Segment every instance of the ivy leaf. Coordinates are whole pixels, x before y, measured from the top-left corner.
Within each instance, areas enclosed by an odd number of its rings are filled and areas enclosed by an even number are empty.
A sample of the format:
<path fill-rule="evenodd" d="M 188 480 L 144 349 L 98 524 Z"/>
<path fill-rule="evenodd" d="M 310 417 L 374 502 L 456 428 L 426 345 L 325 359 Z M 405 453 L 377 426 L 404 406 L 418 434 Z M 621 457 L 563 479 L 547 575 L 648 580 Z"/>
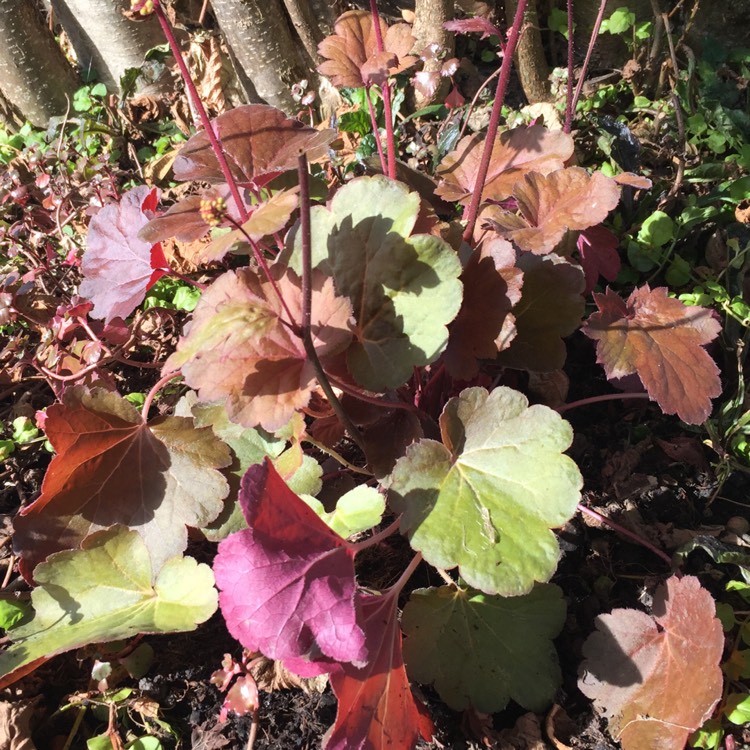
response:
<path fill-rule="evenodd" d="M 125 193 L 119 203 L 106 205 L 92 218 L 88 228 L 87 245 L 81 264 L 83 279 L 80 286 L 80 295 L 95 303 L 91 315 L 109 322 L 116 317 L 127 318 L 144 299 L 147 291 L 169 268 L 159 243 L 154 245 L 139 238 L 138 233 L 154 215 L 159 196 L 159 189 L 139 186 Z"/>
<path fill-rule="evenodd" d="M 584 271 L 586 283 L 584 293 L 588 294 L 595 288 L 600 276 L 609 281 L 614 281 L 619 273 L 621 266 L 621 261 L 617 250 L 619 243 L 618 237 L 608 229 L 600 224 L 586 229 L 578 236 L 577 247 L 580 257 L 580 263 Z"/>
<path fill-rule="evenodd" d="M 511 699 L 530 711 L 543 711 L 553 699 L 562 679 L 553 640 L 558 635 L 564 623 L 566 610 L 560 591 L 556 586 L 540 584 L 534 587 L 530 593 L 517 597 L 488 596 L 475 591 L 446 587 L 413 590 L 402 616 L 402 627 L 406 636 L 404 656 L 409 676 L 417 682 L 433 685 L 445 702 L 456 712 L 471 707 L 486 714 L 503 710 Z"/>
<path fill-rule="evenodd" d="M 521 595 L 531 590 L 535 581 L 546 581 L 553 575 L 560 552 L 551 528 L 563 524 L 575 513 L 583 480 L 574 462 L 562 453 L 572 442 L 571 426 L 552 410 L 540 405 L 529 407 L 526 397 L 510 388 L 500 387 L 489 393 L 484 388 L 469 388 L 448 402 L 440 418 L 442 441 L 422 440 L 408 448 L 388 480 L 391 507 L 402 514 L 401 530 L 408 534 L 412 547 L 434 566 L 445 569 L 458 566 L 461 576 L 472 586 L 490 594 Z"/>
<path fill-rule="evenodd" d="M 318 66 L 318 72 L 328 77 L 336 88 L 347 87 L 358 88 L 370 83 L 368 72 L 376 68 L 383 68 L 384 74 L 395 74 L 405 70 L 415 63 L 418 58 L 409 54 L 415 42 L 408 24 L 396 24 L 390 28 L 379 18 L 385 56 L 381 60 L 378 56 L 375 32 L 371 14 L 363 10 L 353 10 L 345 13 L 338 18 L 334 27 L 335 33 L 325 38 L 318 46 L 318 52 L 325 61 Z M 395 60 L 389 59 L 395 56 Z"/>
<path fill-rule="evenodd" d="M 550 131 L 539 123 L 529 127 L 521 127 L 501 133 L 493 145 L 489 169 L 482 194 L 483 200 L 501 201 L 511 196 L 515 185 L 529 172 L 546 174 L 563 168 L 564 162 L 572 156 L 574 148 L 571 136 L 560 131 Z M 478 134 L 461 139 L 455 150 L 445 156 L 438 169 L 438 175 L 443 179 L 435 192 L 446 201 L 468 203 L 474 190 L 484 145 L 484 137 Z"/>
<path fill-rule="evenodd" d="M 206 402 L 223 401 L 231 419 L 247 427 L 259 425 L 271 433 L 288 423 L 295 411 L 306 406 L 317 383 L 315 371 L 306 354 L 302 339 L 291 330 L 291 325 L 301 320 L 302 292 L 299 279 L 293 272 L 275 264 L 271 271 L 278 291 L 284 300 L 293 320 L 287 320 L 287 313 L 271 283 L 249 268 L 224 273 L 202 295 L 186 335 L 179 341 L 177 351 L 165 362 L 165 371 L 181 368 L 187 384 L 198 391 L 200 399 Z M 313 341 L 324 366 L 327 358 L 346 349 L 351 339 L 350 324 L 351 308 L 347 299 L 335 295 L 332 281 L 316 271 L 313 275 L 312 312 Z"/>
<path fill-rule="evenodd" d="M 155 566 L 140 535 L 119 525 L 86 537 L 79 549 L 56 553 L 35 569 L 37 587 L 31 592 L 34 616 L 9 632 L 14 643 L 0 654 L 0 687 L 6 687 L 28 671 L 36 661 L 90 644 L 129 638 L 140 633 L 180 632 L 193 630 L 213 614 L 217 606 L 217 596 L 210 567 L 187 557 L 172 557 L 161 566 Z"/>
<path fill-rule="evenodd" d="M 664 413 L 678 415 L 685 423 L 698 424 L 706 420 L 711 412 L 711 399 L 721 394 L 720 370 L 704 348 L 718 335 L 722 327 L 710 310 L 696 306 L 686 306 L 678 300 L 668 297 L 668 288 L 662 287 L 652 290 L 646 285 L 633 291 L 626 302 L 608 288 L 605 294 L 593 294 L 599 311 L 591 315 L 583 326 L 584 333 L 597 342 L 597 361 L 602 364 L 609 380 L 637 374 L 650 398 L 658 403 Z"/>
<path fill-rule="evenodd" d="M 566 358 L 566 347 L 563 338 L 573 333 L 579 327 L 585 308 L 583 296 L 584 278 L 580 268 L 553 254 L 542 257 L 525 252 L 516 263 L 523 273 L 523 286 L 520 302 L 512 309 L 516 320 L 515 337 L 507 348 L 503 346 L 503 340 L 498 341 L 499 362 L 508 367 L 540 372 L 548 372 L 562 368 Z"/>
<path fill-rule="evenodd" d="M 358 669 L 350 665 L 344 665 L 332 672 L 330 678 L 331 686 L 338 700 L 337 719 L 322 741 L 324 750 L 367 750 L 372 747 L 381 750 L 409 750 L 415 746 L 419 738 L 429 741 L 433 734 L 433 725 L 425 709 L 413 696 L 403 663 L 401 630 L 398 622 L 396 602 L 393 597 L 368 595 L 360 593 L 358 597 L 370 656 L 366 666 Z"/>
<path fill-rule="evenodd" d="M 638 610 L 622 609 L 597 617 L 597 631 L 588 638 L 583 647 L 584 660 L 579 687 L 583 693 L 594 700 L 597 711 L 608 719 L 610 731 L 626 750 L 657 747 L 664 750 L 682 750 L 690 733 L 708 719 L 721 696 L 723 683 L 720 663 L 724 646 L 724 639 L 720 621 L 715 618 L 714 600 L 694 576 L 672 577 L 655 593 L 652 617 Z"/>
<path fill-rule="evenodd" d="M 335 136 L 335 132 L 331 130 L 318 131 L 297 120 L 288 118 L 283 112 L 268 105 L 250 104 L 229 110 L 212 121 L 214 131 L 221 144 L 233 177 L 240 183 L 251 182 L 262 176 L 296 168 L 299 154 L 304 153 L 312 161 L 326 154 L 328 145 Z M 181 148 L 172 167 L 177 181 L 197 180 L 218 183 L 226 182 L 205 131 L 201 131 L 189 139 Z"/>
<path fill-rule="evenodd" d="M 346 353 L 349 371 L 361 385 L 373 392 L 401 385 L 410 377 L 415 366 L 423 366 L 437 359 L 447 344 L 448 334 L 447 326 L 458 312 L 461 302 L 460 263 L 453 249 L 440 238 L 430 235 L 411 235 L 419 213 L 420 196 L 403 184 L 378 175 L 354 179 L 337 191 L 328 208 L 313 208 L 311 220 L 313 265 L 333 276 L 337 293 L 350 298 L 356 321 L 355 341 Z M 294 269 L 299 268 L 301 252 L 300 232 L 292 231 L 284 257 Z"/>
<path fill-rule="evenodd" d="M 572 167 L 545 174 L 530 172 L 514 185 L 513 194 L 517 201 L 519 214 L 494 208 L 491 223 L 498 232 L 514 242 L 520 249 L 542 255 L 552 252 L 563 239 L 568 230 L 582 230 L 602 222 L 619 201 L 620 188 L 615 181 L 598 171 L 591 176 L 582 168 Z"/>
<path fill-rule="evenodd" d="M 330 660 L 363 664 L 367 659 L 364 634 L 358 623 L 358 610 L 355 604 L 354 552 L 343 539 L 329 529 L 306 504 L 289 489 L 267 458 L 263 464 L 251 467 L 243 478 L 240 503 L 249 528 L 236 533 L 221 542 L 214 564 L 214 571 L 220 592 L 220 606 L 230 632 L 245 648 L 285 662 L 286 667 L 304 676 L 313 676 L 330 670 Z"/>
<path fill-rule="evenodd" d="M 199 527 L 208 524 L 220 511 L 229 486 L 219 470 L 229 465 L 231 458 L 227 446 L 215 438 L 210 429 L 196 429 L 191 419 L 180 417 L 161 417 L 144 424 L 136 408 L 116 394 L 99 389 L 88 391 L 81 386 L 66 390 L 62 403 L 53 404 L 47 411 L 45 431 L 56 452 L 44 478 L 41 496 L 14 518 L 14 543 L 21 556 L 24 576 L 30 578 L 35 565 L 53 552 L 78 547 L 82 540 L 94 531 L 117 524 L 129 526 L 142 536 L 155 567 L 184 550 L 187 544 L 187 526 Z"/>

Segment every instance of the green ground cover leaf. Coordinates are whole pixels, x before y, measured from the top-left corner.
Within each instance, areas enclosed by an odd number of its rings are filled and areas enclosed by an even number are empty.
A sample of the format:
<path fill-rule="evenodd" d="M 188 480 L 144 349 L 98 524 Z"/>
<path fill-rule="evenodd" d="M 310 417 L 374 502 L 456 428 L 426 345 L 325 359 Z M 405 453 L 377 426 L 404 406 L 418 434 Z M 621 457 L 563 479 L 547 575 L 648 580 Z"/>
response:
<path fill-rule="evenodd" d="M 350 298 L 356 321 L 355 341 L 346 353 L 350 372 L 360 384 L 375 392 L 399 386 L 412 374 L 414 366 L 423 366 L 435 360 L 446 347 L 448 336 L 447 325 L 457 316 L 462 300 L 461 268 L 457 255 L 446 242 L 432 235 L 410 235 L 418 216 L 421 198 L 404 184 L 377 175 L 355 179 L 340 188 L 327 208 L 315 207 L 311 217 L 313 266 L 333 276 L 337 294 Z M 295 271 L 300 268 L 301 240 L 298 231 L 292 231 L 284 257 Z"/>
<path fill-rule="evenodd" d="M 559 588 L 549 584 L 536 585 L 529 594 L 517 597 L 488 596 L 479 592 L 446 586 L 413 591 L 401 617 L 405 636 L 404 656 L 409 676 L 417 682 L 434 685 L 443 700 L 453 709 L 459 711 L 471 706 L 481 712 L 492 713 L 503 710 L 511 698 L 528 710 L 541 711 L 550 703 L 560 683 L 561 673 L 552 639 L 558 635 L 564 623 L 566 608 Z"/>
<path fill-rule="evenodd" d="M 582 478 L 573 460 L 561 453 L 572 443 L 572 429 L 556 412 L 542 405 L 529 406 L 525 396 L 507 387 L 499 387 L 489 394 L 484 388 L 469 388 L 448 402 L 440 418 L 442 443 L 424 439 L 412 445 L 397 463 L 387 482 L 391 506 L 402 514 L 401 529 L 429 563 L 446 570 L 458 566 L 462 577 L 471 585 L 489 594 L 518 595 L 530 592 L 535 581 L 547 581 L 554 572 L 560 552 L 551 528 L 562 525 L 572 516 L 579 500 Z"/>
<path fill-rule="evenodd" d="M 189 557 L 172 557 L 156 572 L 147 549 L 139 534 L 122 526 L 116 526 L 89 536 L 78 549 L 55 553 L 35 569 L 35 578 L 38 585 L 32 592 L 33 617 L 9 631 L 13 644 L 0 654 L 0 686 L 8 685 L 32 663 L 88 644 L 128 638 L 137 634 L 190 631 L 209 618 L 217 608 L 218 598 L 211 569 Z"/>

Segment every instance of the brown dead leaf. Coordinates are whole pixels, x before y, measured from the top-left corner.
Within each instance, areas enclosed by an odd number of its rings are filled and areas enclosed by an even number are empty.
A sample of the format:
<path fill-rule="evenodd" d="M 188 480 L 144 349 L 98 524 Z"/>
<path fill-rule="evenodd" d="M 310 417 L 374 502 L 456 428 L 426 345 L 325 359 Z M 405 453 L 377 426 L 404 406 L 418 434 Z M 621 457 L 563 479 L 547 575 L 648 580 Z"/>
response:
<path fill-rule="evenodd" d="M 0 747 L 4 750 L 37 750 L 31 738 L 30 722 L 34 713 L 34 704 L 27 702 L 12 703 L 8 702 L 0 702 Z"/>

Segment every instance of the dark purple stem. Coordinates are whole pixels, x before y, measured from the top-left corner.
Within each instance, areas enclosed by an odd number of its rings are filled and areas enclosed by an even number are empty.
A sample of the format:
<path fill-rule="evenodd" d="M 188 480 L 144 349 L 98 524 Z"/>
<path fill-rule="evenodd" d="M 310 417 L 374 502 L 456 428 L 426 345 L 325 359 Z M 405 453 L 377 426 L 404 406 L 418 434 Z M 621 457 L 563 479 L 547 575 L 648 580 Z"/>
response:
<path fill-rule="evenodd" d="M 464 214 L 467 225 L 463 235 L 465 241 L 470 242 L 473 235 L 484 185 L 489 168 L 493 148 L 499 125 L 502 106 L 509 81 L 513 57 L 515 53 L 524 17 L 527 0 L 519 0 L 513 23 L 510 30 L 498 80 L 491 116 L 484 144 L 484 148 L 470 203 Z"/>
<path fill-rule="evenodd" d="M 566 103 L 564 133 L 570 133 L 572 126 L 572 119 L 573 109 L 572 105 L 573 97 L 574 59 L 573 17 L 573 0 L 567 0 L 567 30 L 568 34 L 567 63 L 567 80 Z"/>
<path fill-rule="evenodd" d="M 392 117 L 391 95 L 389 83 L 387 79 L 381 89 L 383 100 L 387 142 L 387 173 L 389 178 L 395 179 L 396 175 L 395 140 Z M 378 54 L 384 53 L 384 45 L 383 41 L 379 15 L 377 7 L 377 0 L 370 0 L 370 7 Z"/>
<path fill-rule="evenodd" d="M 606 394 L 598 396 L 589 397 L 581 400 L 562 405 L 556 408 L 556 411 L 561 414 L 567 411 L 587 405 L 609 401 L 628 399 L 650 399 L 647 393 L 616 393 L 614 394 Z"/>
<path fill-rule="evenodd" d="M 616 531 L 646 548 L 665 561 L 670 568 L 672 567 L 672 559 L 665 553 L 643 538 L 623 527 L 617 523 L 596 511 L 581 504 L 577 505 L 579 511 L 592 517 Z"/>
<path fill-rule="evenodd" d="M 580 75 L 575 91 L 571 105 L 571 112 L 574 114 L 585 82 L 590 61 L 604 15 L 607 0 L 601 0 L 600 7 L 593 27 L 586 54 Z"/>
<path fill-rule="evenodd" d="M 213 150 L 236 205 L 243 224 L 248 218 L 248 214 L 241 196 L 235 179 L 231 171 L 222 147 L 218 139 L 182 56 L 179 47 L 168 20 L 158 0 L 154 4 L 154 9 L 162 29 L 182 76 L 192 104 L 199 116 L 203 127 L 206 132 Z"/>

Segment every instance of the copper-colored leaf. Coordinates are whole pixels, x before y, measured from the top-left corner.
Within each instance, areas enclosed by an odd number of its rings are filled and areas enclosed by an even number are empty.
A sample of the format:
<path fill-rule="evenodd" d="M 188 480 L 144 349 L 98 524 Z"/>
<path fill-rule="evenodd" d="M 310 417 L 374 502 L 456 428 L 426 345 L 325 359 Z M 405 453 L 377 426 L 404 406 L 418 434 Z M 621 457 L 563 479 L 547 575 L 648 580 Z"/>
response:
<path fill-rule="evenodd" d="M 370 59 L 378 55 L 374 28 L 371 15 L 368 11 L 359 10 L 345 12 L 336 22 L 334 34 L 325 38 L 318 46 L 318 52 L 325 60 L 318 68 L 319 72 L 329 78 L 335 87 L 360 87 L 368 83 L 368 77 L 373 71 L 386 65 L 390 74 L 398 73 L 413 65 L 417 58 L 409 55 L 414 42 L 410 27 L 406 24 L 397 24 L 389 28 L 381 18 L 380 24 L 383 40 L 384 52 L 396 57 L 396 63 L 386 61 L 386 57 L 373 62 Z"/>
<path fill-rule="evenodd" d="M 114 393 L 77 387 L 66 391 L 62 402 L 48 408 L 45 431 L 56 452 L 43 481 L 41 496 L 17 515 L 14 521 L 14 544 L 22 559 L 24 574 L 29 576 L 35 565 L 55 551 L 77 548 L 83 539 L 96 530 L 122 524 L 138 531 L 146 544 L 155 569 L 168 558 L 183 551 L 187 543 L 186 526 L 204 526 L 214 519 L 222 509 L 229 486 L 219 470 L 232 462 L 228 447 L 216 438 L 210 428 L 195 429 L 192 419 L 181 417 L 157 418 L 146 424 L 132 405 Z"/>
<path fill-rule="evenodd" d="M 638 610 L 618 609 L 597 618 L 597 631 L 584 643 L 583 675 L 578 683 L 581 691 L 594 700 L 597 710 L 608 718 L 610 730 L 625 750 L 656 748 L 660 750 L 682 750 L 690 733 L 699 727 L 711 714 L 722 693 L 722 674 L 720 664 L 724 644 L 721 623 L 715 616 L 714 600 L 695 577 L 686 576 L 681 579 L 673 576 L 655 593 L 652 617 Z"/>
<path fill-rule="evenodd" d="M 617 379 L 637 374 L 651 399 L 656 401 L 666 414 L 677 414 L 683 421 L 693 424 L 702 423 L 711 413 L 711 399 L 721 394 L 719 368 L 704 348 L 722 329 L 719 322 L 707 308 L 686 306 L 678 300 L 668 297 L 668 289 L 663 287 L 652 290 L 645 285 L 632 292 L 627 302 L 610 290 L 594 296 L 599 311 L 589 317 L 583 328 L 585 334 L 597 342 L 597 361 L 602 364 L 609 379 Z"/>
<path fill-rule="evenodd" d="M 311 161 L 326 153 L 328 145 L 335 135 L 333 130 L 318 131 L 297 120 L 288 118 L 283 112 L 267 105 L 253 104 L 235 108 L 217 117 L 212 123 L 234 178 L 245 184 L 263 175 L 296 168 L 299 154 L 305 152 Z M 174 173 L 177 180 L 199 180 L 217 183 L 226 182 L 205 131 L 201 131 L 192 137 L 181 149 L 174 163 Z"/>
<path fill-rule="evenodd" d="M 568 230 L 582 230 L 602 222 L 619 201 L 620 189 L 615 181 L 598 171 L 591 175 L 579 166 L 552 172 L 546 175 L 535 172 L 529 173 L 514 186 L 513 193 L 518 205 L 519 214 L 492 207 L 491 222 L 496 230 L 511 240 L 521 249 L 538 254 L 545 254 L 553 251 L 563 238 Z"/>
<path fill-rule="evenodd" d="M 530 171 L 545 174 L 561 169 L 573 153 L 573 141 L 571 136 L 560 131 L 549 131 L 541 123 L 528 127 L 520 127 L 502 133 L 496 140 L 493 146 L 490 164 L 482 195 L 483 199 L 504 200 L 512 194 L 514 186 Z M 446 200 L 468 203 L 474 188 L 484 145 L 484 138 L 478 134 L 462 139 L 455 150 L 445 156 L 437 172 L 442 179 L 436 193 Z"/>

